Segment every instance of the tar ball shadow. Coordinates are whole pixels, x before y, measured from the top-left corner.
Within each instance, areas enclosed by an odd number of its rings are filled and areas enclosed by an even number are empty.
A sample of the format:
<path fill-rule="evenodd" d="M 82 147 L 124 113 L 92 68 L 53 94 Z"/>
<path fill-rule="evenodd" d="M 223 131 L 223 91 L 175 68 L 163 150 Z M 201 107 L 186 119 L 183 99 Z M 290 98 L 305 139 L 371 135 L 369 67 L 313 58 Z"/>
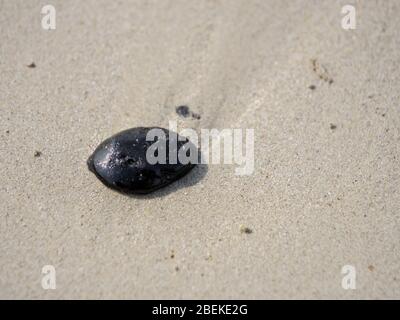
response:
<path fill-rule="evenodd" d="M 198 164 L 189 172 L 184 176 L 168 185 L 152 192 L 152 193 L 140 195 L 134 194 L 122 194 L 137 199 L 149 199 L 160 198 L 168 195 L 182 189 L 195 185 L 203 179 L 207 175 L 208 169 L 208 164 Z"/>

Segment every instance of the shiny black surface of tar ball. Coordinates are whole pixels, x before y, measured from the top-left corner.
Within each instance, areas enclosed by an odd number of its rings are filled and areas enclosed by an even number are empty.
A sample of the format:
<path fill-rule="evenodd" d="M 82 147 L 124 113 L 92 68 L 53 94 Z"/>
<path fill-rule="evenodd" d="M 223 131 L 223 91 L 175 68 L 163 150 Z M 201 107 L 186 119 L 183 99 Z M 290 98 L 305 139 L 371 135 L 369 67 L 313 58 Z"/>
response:
<path fill-rule="evenodd" d="M 102 142 L 96 149 L 87 161 L 88 168 L 107 186 L 121 192 L 131 194 L 146 194 L 158 189 L 169 184 L 183 176 L 191 170 L 195 165 L 191 163 L 183 164 L 179 161 L 178 152 L 182 146 L 187 147 L 189 143 L 195 148 L 187 138 L 180 137 L 177 141 L 177 148 L 171 149 L 175 152 L 177 161 L 174 163 L 170 163 L 169 152 L 169 140 L 178 138 L 177 134 L 166 129 L 153 127 L 149 128 L 141 127 L 126 130 L 116 134 Z M 147 161 L 146 156 L 147 149 L 156 142 L 155 141 L 165 142 L 166 150 L 166 163 L 159 163 L 151 164 Z M 152 129 L 161 129 L 165 134 L 165 139 L 159 138 L 153 141 L 146 141 L 146 135 Z"/>

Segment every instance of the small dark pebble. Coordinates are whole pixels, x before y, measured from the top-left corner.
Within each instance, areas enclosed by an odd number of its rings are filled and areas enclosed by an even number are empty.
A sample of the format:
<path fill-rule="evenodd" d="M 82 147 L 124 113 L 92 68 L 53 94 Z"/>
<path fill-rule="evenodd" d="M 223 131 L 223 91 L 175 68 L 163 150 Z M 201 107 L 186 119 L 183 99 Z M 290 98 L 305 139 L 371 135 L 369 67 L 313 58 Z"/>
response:
<path fill-rule="evenodd" d="M 198 114 L 193 112 L 191 112 L 189 107 L 185 105 L 181 105 L 183 106 L 178 106 L 176 109 L 176 113 L 180 116 L 186 118 L 187 118 L 190 116 L 194 119 L 198 120 L 202 117 Z"/>
<path fill-rule="evenodd" d="M 311 85 L 310 84 L 309 89 L 314 90 L 316 89 L 316 86 L 315 85 Z"/>
<path fill-rule="evenodd" d="M 9 134 L 11 132 L 8 130 L 6 130 L 6 134 Z"/>
<path fill-rule="evenodd" d="M 179 106 L 176 108 L 176 112 L 178 115 L 186 118 L 190 116 L 190 111 L 188 106 L 182 105 L 183 106 Z"/>
<path fill-rule="evenodd" d="M 87 161 L 88 168 L 107 186 L 123 193 L 134 194 L 147 194 L 167 185 L 175 181 L 188 173 L 196 165 L 190 162 L 185 165 L 179 161 L 178 152 L 183 145 L 190 150 L 197 148 L 186 138 L 180 137 L 175 133 L 163 128 L 149 128 L 139 127 L 137 128 L 129 129 L 116 134 L 102 142 L 96 149 Z M 147 149 L 155 143 L 155 141 L 146 141 L 146 135 L 152 129 L 159 129 L 163 131 L 165 135 L 165 139 L 161 137 L 155 139 L 161 144 L 165 143 L 166 149 L 166 164 L 155 163 L 151 165 L 147 160 L 146 155 Z M 169 139 L 178 136 L 176 155 L 175 151 L 171 151 L 177 158 L 177 163 L 170 163 L 169 152 Z"/>
<path fill-rule="evenodd" d="M 330 124 L 330 129 L 332 130 L 334 130 L 338 127 L 334 124 Z"/>
<path fill-rule="evenodd" d="M 35 157 L 40 157 L 42 154 L 43 153 L 39 151 L 35 151 L 34 156 Z"/>
<path fill-rule="evenodd" d="M 200 120 L 201 118 L 201 116 L 200 115 L 196 113 L 192 113 L 192 117 L 197 120 Z"/>
<path fill-rule="evenodd" d="M 369 271 L 373 272 L 375 268 L 373 265 L 369 265 L 368 267 Z"/>
<path fill-rule="evenodd" d="M 252 229 L 249 228 L 244 226 L 242 226 L 241 225 L 240 230 L 241 233 L 250 234 L 253 232 Z"/>
<path fill-rule="evenodd" d="M 32 68 L 36 68 L 36 65 L 33 61 L 31 64 L 27 65 L 27 67 Z"/>

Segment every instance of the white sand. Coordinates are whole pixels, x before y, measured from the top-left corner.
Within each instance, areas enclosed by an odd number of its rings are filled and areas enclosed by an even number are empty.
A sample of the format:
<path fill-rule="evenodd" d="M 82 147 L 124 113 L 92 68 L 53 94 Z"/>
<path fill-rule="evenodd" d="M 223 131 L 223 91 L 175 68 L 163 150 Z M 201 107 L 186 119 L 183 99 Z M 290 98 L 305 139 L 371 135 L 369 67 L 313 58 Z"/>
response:
<path fill-rule="evenodd" d="M 400 111 L 400 1 L 301 1 L 264 0 L 256 1 L 109 1 L 30 1 L 0 0 L 0 177 L 0 298 L 400 298 L 400 202 L 399 191 Z M 234 176 L 234 166 L 210 165 L 206 174 L 200 169 L 156 195 L 142 199 L 127 197 L 107 189 L 87 170 L 86 159 L 101 140 L 118 131 L 135 126 L 168 126 L 168 120 L 176 120 L 175 106 L 185 103 L 202 116 L 201 121 L 181 120 L 182 125 L 197 128 L 254 128 L 256 136 L 255 174 L 245 177 Z M 341 6 L 357 3 L 357 30 L 346 31 L 341 28 Z M 41 28 L 41 7 L 49 2 L 57 9 L 57 30 L 47 32 Z M 341 268 L 347 264 L 353 265 L 357 272 L 357 290 L 343 290 Z M 57 290 L 44 290 L 41 285 L 43 265 L 55 265 Z M 325 67 L 334 82 L 330 85 L 313 71 L 312 58 Z M 240 225 L 252 228 L 253 234 L 240 234 Z M 41 157 L 33 157 L 36 150 L 42 151 Z M 26 66 L 35 61 L 36 69 Z"/>

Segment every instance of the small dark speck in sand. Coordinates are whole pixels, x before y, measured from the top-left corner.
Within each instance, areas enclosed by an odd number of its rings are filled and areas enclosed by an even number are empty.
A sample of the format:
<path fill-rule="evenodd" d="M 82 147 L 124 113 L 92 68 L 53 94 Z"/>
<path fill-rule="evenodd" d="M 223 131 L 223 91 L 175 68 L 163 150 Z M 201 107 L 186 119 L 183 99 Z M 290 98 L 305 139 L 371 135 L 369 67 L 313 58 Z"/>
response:
<path fill-rule="evenodd" d="M 176 113 L 180 116 L 186 118 L 190 117 L 190 116 L 194 119 L 198 120 L 202 117 L 198 114 L 193 112 L 191 112 L 189 107 L 185 105 L 181 105 L 181 106 L 176 107 Z"/>
<path fill-rule="evenodd" d="M 192 117 L 197 120 L 201 119 L 201 116 L 199 114 L 193 113 L 192 112 Z"/>
<path fill-rule="evenodd" d="M 42 154 L 43 153 L 39 151 L 35 151 L 34 156 L 35 157 L 40 157 Z"/>
<path fill-rule="evenodd" d="M 375 269 L 373 265 L 369 265 L 368 268 L 371 272 L 375 270 L 373 269 Z"/>
<path fill-rule="evenodd" d="M 6 134 L 9 134 L 11 132 L 8 130 L 6 130 Z"/>
<path fill-rule="evenodd" d="M 309 89 L 314 90 L 316 89 L 316 86 L 315 85 L 311 85 L 310 84 Z"/>
<path fill-rule="evenodd" d="M 36 68 L 36 65 L 33 61 L 31 64 L 27 65 L 28 68 Z"/>
<path fill-rule="evenodd" d="M 334 124 L 330 124 L 330 129 L 332 130 L 334 130 L 338 127 Z"/>
<path fill-rule="evenodd" d="M 190 111 L 188 106 L 182 105 L 183 106 L 179 106 L 176 108 L 176 112 L 178 115 L 186 118 L 190 116 Z"/>
<path fill-rule="evenodd" d="M 249 234 L 253 233 L 253 230 L 247 227 L 243 226 L 240 227 L 240 232 L 242 233 Z"/>

